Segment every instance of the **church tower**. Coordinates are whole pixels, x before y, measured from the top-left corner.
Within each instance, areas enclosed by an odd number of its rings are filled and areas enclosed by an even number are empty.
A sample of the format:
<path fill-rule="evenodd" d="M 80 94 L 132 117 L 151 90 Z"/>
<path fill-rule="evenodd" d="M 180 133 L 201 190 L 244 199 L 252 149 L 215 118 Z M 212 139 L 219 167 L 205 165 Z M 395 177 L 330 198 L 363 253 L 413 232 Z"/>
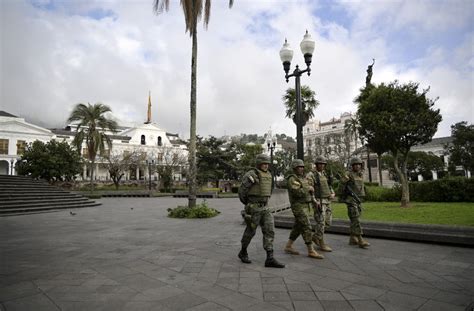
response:
<path fill-rule="evenodd" d="M 151 91 L 149 91 L 148 105 L 147 116 L 147 122 L 146 120 L 145 124 L 150 124 L 151 122 Z"/>

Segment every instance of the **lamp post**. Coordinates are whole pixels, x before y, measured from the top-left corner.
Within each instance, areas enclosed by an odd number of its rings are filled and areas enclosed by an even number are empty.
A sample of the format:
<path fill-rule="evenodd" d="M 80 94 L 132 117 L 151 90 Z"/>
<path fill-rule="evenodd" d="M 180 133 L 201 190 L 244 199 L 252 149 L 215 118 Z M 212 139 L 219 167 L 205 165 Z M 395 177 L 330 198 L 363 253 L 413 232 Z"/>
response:
<path fill-rule="evenodd" d="M 151 192 L 152 187 L 151 180 L 151 170 L 152 166 L 154 163 L 154 159 L 150 159 L 146 160 L 146 162 L 148 164 L 148 168 L 149 182 L 149 189 Z"/>
<path fill-rule="evenodd" d="M 272 137 L 272 139 L 268 141 L 267 142 L 267 147 L 269 151 L 270 149 L 270 160 L 271 164 L 272 182 L 272 189 L 274 188 L 275 184 L 275 172 L 273 160 L 273 154 L 276 144 Z"/>
<path fill-rule="evenodd" d="M 307 73 L 309 77 L 311 71 L 310 66 L 312 59 L 312 55 L 314 50 L 315 44 L 307 30 L 300 45 L 301 50 L 303 54 L 307 68 L 303 70 L 300 70 L 298 64 L 292 74 L 288 74 L 290 69 L 291 63 L 293 56 L 293 49 L 292 51 L 286 39 L 280 52 L 280 56 L 285 73 L 286 82 L 289 82 L 289 77 L 295 77 L 296 108 L 297 143 L 297 158 L 304 160 L 303 137 L 302 103 L 301 102 L 301 91 L 300 78 L 303 73 Z"/>
<path fill-rule="evenodd" d="M 11 166 L 10 164 L 10 175 L 13 175 L 13 171 L 14 159 L 11 159 L 10 162 Z"/>

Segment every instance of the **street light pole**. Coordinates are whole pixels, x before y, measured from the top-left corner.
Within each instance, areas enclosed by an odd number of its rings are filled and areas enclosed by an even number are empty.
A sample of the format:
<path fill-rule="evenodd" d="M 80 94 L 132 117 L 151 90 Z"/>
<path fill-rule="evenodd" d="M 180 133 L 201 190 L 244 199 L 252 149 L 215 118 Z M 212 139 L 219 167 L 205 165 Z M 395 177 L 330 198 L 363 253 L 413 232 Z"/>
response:
<path fill-rule="evenodd" d="M 301 50 L 303 54 L 307 68 L 303 70 L 300 70 L 297 64 L 292 74 L 288 74 L 290 69 L 291 63 L 293 56 L 293 50 L 291 50 L 286 38 L 284 44 L 280 52 L 280 56 L 285 73 L 286 82 L 289 82 L 289 77 L 295 77 L 296 112 L 297 140 L 297 158 L 303 160 L 304 160 L 303 135 L 302 103 L 301 102 L 301 89 L 300 78 L 303 73 L 307 73 L 309 77 L 311 70 L 310 65 L 312 61 L 312 55 L 314 50 L 315 44 L 307 30 L 300 45 Z"/>

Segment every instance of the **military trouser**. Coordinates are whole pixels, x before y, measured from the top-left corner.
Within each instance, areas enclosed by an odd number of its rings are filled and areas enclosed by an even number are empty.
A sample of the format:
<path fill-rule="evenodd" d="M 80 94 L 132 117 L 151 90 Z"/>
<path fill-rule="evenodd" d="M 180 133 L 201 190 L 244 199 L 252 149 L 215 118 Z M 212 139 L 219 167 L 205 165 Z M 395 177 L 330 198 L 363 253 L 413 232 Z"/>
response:
<path fill-rule="evenodd" d="M 312 229 L 310 221 L 310 217 L 314 214 L 313 209 L 310 203 L 293 203 L 291 207 L 295 220 L 293 227 L 290 233 L 289 240 L 295 241 L 301 234 L 306 245 L 312 244 Z"/>
<path fill-rule="evenodd" d="M 330 227 L 332 223 L 332 209 L 331 211 L 330 201 L 327 199 L 322 199 L 321 209 L 316 209 L 314 212 L 314 218 L 316 223 L 315 230 L 315 237 L 318 239 L 323 239 L 325 229 Z M 320 202 L 320 200 L 317 201 Z"/>
<path fill-rule="evenodd" d="M 250 203 L 245 206 L 246 220 L 246 228 L 243 234 L 241 241 L 243 248 L 247 248 L 251 241 L 254 236 L 255 236 L 257 227 L 260 225 L 263 236 L 263 248 L 267 251 L 273 251 L 274 229 L 274 221 L 273 216 L 270 211 L 268 207 L 258 203 Z"/>
<path fill-rule="evenodd" d="M 353 235 L 361 235 L 363 234 L 359 218 L 360 218 L 361 212 L 361 206 L 355 202 L 351 203 L 347 203 L 349 202 L 346 203 L 348 210 L 348 214 L 350 221 L 350 234 Z"/>

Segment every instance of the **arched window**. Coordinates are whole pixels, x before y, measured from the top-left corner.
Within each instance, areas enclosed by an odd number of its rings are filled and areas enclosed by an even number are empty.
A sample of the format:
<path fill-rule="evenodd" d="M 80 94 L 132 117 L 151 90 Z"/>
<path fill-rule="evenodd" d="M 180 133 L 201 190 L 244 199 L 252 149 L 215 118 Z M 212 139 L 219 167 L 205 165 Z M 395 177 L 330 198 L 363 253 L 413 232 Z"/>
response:
<path fill-rule="evenodd" d="M 162 137 L 160 136 L 158 136 L 157 142 L 158 146 L 162 146 Z"/>
<path fill-rule="evenodd" d="M 141 145 L 145 145 L 146 143 L 145 135 L 141 135 Z"/>

